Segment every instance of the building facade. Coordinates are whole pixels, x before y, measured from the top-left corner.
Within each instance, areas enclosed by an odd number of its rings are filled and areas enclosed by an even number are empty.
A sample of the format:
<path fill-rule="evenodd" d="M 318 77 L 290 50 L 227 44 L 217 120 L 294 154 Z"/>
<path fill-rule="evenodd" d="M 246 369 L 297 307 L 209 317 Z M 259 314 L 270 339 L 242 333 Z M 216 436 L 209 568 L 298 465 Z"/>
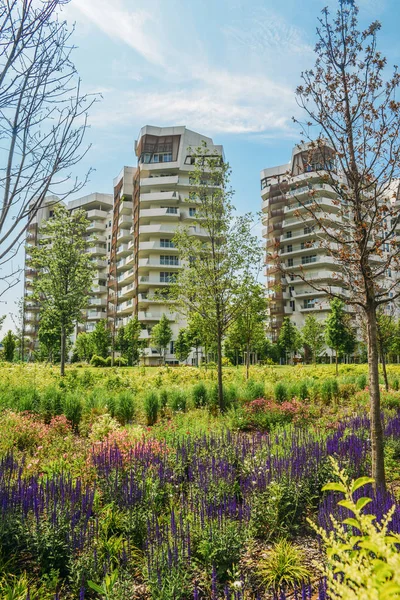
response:
<path fill-rule="evenodd" d="M 262 233 L 265 243 L 265 268 L 266 282 L 270 304 L 270 329 L 272 341 L 276 341 L 284 318 L 288 316 L 300 329 L 309 313 L 324 321 L 329 310 L 329 301 L 326 294 L 313 288 L 307 281 L 330 288 L 332 292 L 346 296 L 347 292 L 340 279 L 340 270 L 333 256 L 328 253 L 321 242 L 325 233 L 318 228 L 314 218 L 307 210 L 307 203 L 318 204 L 322 215 L 330 229 L 340 228 L 343 218 L 337 200 L 337 195 L 333 187 L 326 183 L 326 176 L 334 177 L 331 152 L 329 146 L 322 150 L 318 150 L 310 160 L 310 146 L 306 144 L 294 148 L 290 163 L 266 169 L 261 172 L 262 219 L 264 227 Z"/>

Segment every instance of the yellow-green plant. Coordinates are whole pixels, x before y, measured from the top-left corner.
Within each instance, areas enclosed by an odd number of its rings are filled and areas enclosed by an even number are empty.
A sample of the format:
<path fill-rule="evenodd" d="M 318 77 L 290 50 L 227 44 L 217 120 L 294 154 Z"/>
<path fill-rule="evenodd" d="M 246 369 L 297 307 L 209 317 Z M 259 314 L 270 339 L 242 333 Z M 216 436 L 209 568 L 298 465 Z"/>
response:
<path fill-rule="evenodd" d="M 294 588 L 295 585 L 308 578 L 310 574 L 304 563 L 304 556 L 301 550 L 295 546 L 288 540 L 282 539 L 276 543 L 271 551 L 259 562 L 259 572 L 264 584 L 267 589 L 272 589 L 277 592 L 281 587 Z"/>
<path fill-rule="evenodd" d="M 333 467 L 338 481 L 324 486 L 323 490 L 330 490 L 343 493 L 344 498 L 337 503 L 348 509 L 352 515 L 339 523 L 332 515 L 333 530 L 329 533 L 310 522 L 313 527 L 321 536 L 326 546 L 328 560 L 325 571 L 328 582 L 328 593 L 330 598 L 338 598 L 344 600 L 389 600 L 400 599 L 400 555 L 396 546 L 400 543 L 400 535 L 388 533 L 388 529 L 395 507 L 390 509 L 380 524 L 375 522 L 376 518 L 373 514 L 366 514 L 362 511 L 372 500 L 367 497 L 362 497 L 357 500 L 354 499 L 354 492 L 368 483 L 373 483 L 373 479 L 366 477 L 351 481 L 332 459 Z"/>

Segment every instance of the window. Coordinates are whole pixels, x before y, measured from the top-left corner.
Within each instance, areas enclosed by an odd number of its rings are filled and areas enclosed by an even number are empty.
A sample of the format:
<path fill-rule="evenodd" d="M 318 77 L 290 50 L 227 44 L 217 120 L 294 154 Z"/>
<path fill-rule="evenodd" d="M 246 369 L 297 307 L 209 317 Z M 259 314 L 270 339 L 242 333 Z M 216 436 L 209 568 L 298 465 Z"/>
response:
<path fill-rule="evenodd" d="M 173 248 L 175 247 L 173 241 L 169 239 L 160 239 L 160 247 L 165 248 Z"/>
<path fill-rule="evenodd" d="M 289 303 L 290 307 L 294 312 L 295 309 L 295 301 L 293 300 L 292 299 Z"/>
<path fill-rule="evenodd" d="M 288 245 L 287 247 L 287 251 L 288 253 L 292 252 L 293 248 L 292 245 Z"/>
<path fill-rule="evenodd" d="M 171 341 L 170 344 L 170 353 L 173 354 L 174 354 L 175 346 L 174 341 Z"/>
<path fill-rule="evenodd" d="M 152 163 L 160 163 L 171 162 L 172 160 L 172 154 L 171 152 L 168 152 L 164 153 L 157 153 L 153 155 L 150 161 Z"/>
<path fill-rule="evenodd" d="M 167 207 L 166 212 L 168 214 L 177 214 L 178 212 L 178 208 L 176 207 Z"/>
<path fill-rule="evenodd" d="M 316 262 L 317 258 L 317 256 L 315 255 L 308 255 L 302 257 L 302 264 L 308 264 Z"/>
<path fill-rule="evenodd" d="M 173 265 L 178 266 L 179 264 L 179 260 L 178 256 L 170 255 L 161 255 L 160 258 L 160 264 L 163 265 Z"/>
<path fill-rule="evenodd" d="M 175 274 L 171 272 L 160 272 L 160 282 L 163 283 L 169 283 L 173 282 L 174 278 L 175 278 Z"/>
<path fill-rule="evenodd" d="M 289 286 L 289 290 L 290 294 L 293 294 L 295 289 L 294 286 Z"/>
<path fill-rule="evenodd" d="M 189 208 L 189 216 L 194 217 L 196 214 L 196 208 Z"/>
<path fill-rule="evenodd" d="M 293 258 L 289 258 L 288 261 L 288 267 L 292 267 L 293 265 Z"/>
<path fill-rule="evenodd" d="M 305 299 L 304 301 L 303 308 L 307 309 L 314 308 L 315 306 L 316 300 L 314 299 Z"/>
<path fill-rule="evenodd" d="M 185 159 L 185 164 L 190 165 L 194 165 L 195 163 L 195 157 L 190 155 L 187 155 Z"/>
<path fill-rule="evenodd" d="M 289 276 L 290 281 L 293 281 L 295 279 L 295 275 L 292 273 L 290 273 Z"/>
<path fill-rule="evenodd" d="M 286 234 L 286 238 L 288 239 L 292 237 L 292 231 L 287 231 Z"/>
<path fill-rule="evenodd" d="M 310 234 L 314 231 L 314 226 L 308 226 L 304 228 L 304 233 L 305 235 Z"/>

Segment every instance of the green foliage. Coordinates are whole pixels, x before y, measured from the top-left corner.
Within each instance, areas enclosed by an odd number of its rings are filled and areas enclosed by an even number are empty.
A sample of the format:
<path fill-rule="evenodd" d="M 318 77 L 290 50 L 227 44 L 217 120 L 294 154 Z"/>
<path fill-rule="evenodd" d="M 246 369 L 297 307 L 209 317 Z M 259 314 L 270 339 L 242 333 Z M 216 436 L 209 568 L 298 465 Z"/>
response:
<path fill-rule="evenodd" d="M 276 402 L 281 403 L 282 403 L 288 399 L 288 391 L 287 387 L 284 382 L 279 381 L 276 385 L 274 391 L 274 395 Z"/>
<path fill-rule="evenodd" d="M 283 587 L 288 589 L 292 589 L 310 576 L 310 573 L 304 564 L 304 555 L 302 551 L 286 539 L 282 539 L 274 545 L 265 558 L 262 558 L 259 563 L 259 572 L 266 589 L 271 589 L 277 592 Z"/>
<path fill-rule="evenodd" d="M 40 244 L 31 248 L 30 266 L 38 271 L 38 275 L 34 280 L 34 296 L 41 304 L 41 319 L 53 320 L 53 327 L 60 327 L 61 345 L 61 374 L 64 375 L 64 365 L 66 357 L 66 343 L 68 334 L 72 331 L 74 324 L 80 319 L 82 309 L 86 306 L 92 284 L 93 272 L 93 265 L 89 254 L 86 233 L 89 223 L 84 210 L 69 211 L 64 207 L 60 205 L 54 207 L 54 214 L 52 218 L 47 220 L 40 229 Z"/>
<path fill-rule="evenodd" d="M 340 300 L 336 298 L 330 302 L 330 312 L 326 321 L 325 332 L 325 337 L 327 345 L 335 350 L 336 360 L 341 353 L 349 353 L 353 352 L 355 344 L 355 336 L 353 331 L 350 326 L 349 318 L 344 308 L 344 303 Z"/>
<path fill-rule="evenodd" d="M 289 354 L 297 351 L 301 345 L 301 335 L 297 328 L 291 321 L 289 317 L 284 317 L 282 325 L 279 334 L 278 343 L 286 358 L 288 353 Z"/>
<path fill-rule="evenodd" d="M 359 375 L 357 379 L 357 385 L 359 390 L 364 390 L 367 384 L 367 376 L 364 374 L 360 375 Z"/>
<path fill-rule="evenodd" d="M 63 407 L 63 412 L 65 416 L 71 423 L 74 429 L 77 430 L 82 416 L 82 411 L 83 409 L 81 400 L 78 394 L 69 392 L 64 396 Z"/>
<path fill-rule="evenodd" d="M 177 412 L 179 411 L 184 412 L 186 411 L 187 403 L 186 393 L 181 390 L 173 390 L 170 395 L 169 404 L 172 411 Z"/>
<path fill-rule="evenodd" d="M 311 353 L 313 362 L 316 363 L 319 355 L 324 347 L 324 323 L 319 320 L 313 315 L 307 315 L 301 333 L 304 345 L 309 348 Z"/>
<path fill-rule="evenodd" d="M 155 424 L 157 420 L 158 416 L 159 408 L 159 402 L 158 395 L 154 392 L 149 392 L 146 396 L 144 402 L 144 407 L 147 423 L 147 425 L 151 426 Z"/>
<path fill-rule="evenodd" d="M 325 570 L 328 581 L 328 592 L 331 597 L 340 598 L 344 600 L 370 600 L 400 597 L 400 555 L 397 548 L 400 543 L 400 534 L 389 534 L 388 527 L 394 511 L 394 507 L 389 511 L 380 524 L 375 523 L 375 515 L 365 514 L 364 509 L 371 501 L 369 497 L 354 498 L 354 493 L 366 484 L 374 482 L 370 477 L 364 477 L 351 481 L 333 460 L 332 462 L 337 481 L 326 485 L 323 489 L 343 493 L 344 499 L 338 502 L 353 515 L 340 522 L 333 520 L 333 531 L 328 534 L 323 529 L 311 524 L 323 540 L 327 549 L 328 563 Z M 338 572 L 341 576 L 337 577 Z"/>
<path fill-rule="evenodd" d="M 255 399 L 264 397 L 265 387 L 263 382 L 257 382 L 251 379 L 247 381 L 244 396 L 245 399 L 250 401 Z"/>
<path fill-rule="evenodd" d="M 75 344 L 75 350 L 78 356 L 80 361 L 90 362 L 92 358 L 95 351 L 95 348 L 92 333 L 81 332 L 77 337 Z"/>
<path fill-rule="evenodd" d="M 10 329 L 2 341 L 5 361 L 12 362 L 14 358 L 14 353 L 16 344 L 15 337 L 15 336 Z"/>
<path fill-rule="evenodd" d="M 238 564 L 245 539 L 244 531 L 241 529 L 240 524 L 234 521 L 226 521 L 222 527 L 215 527 L 205 528 L 198 532 L 193 542 L 193 553 L 197 560 L 210 572 L 214 566 L 220 583 L 226 582 L 233 567 Z"/>
<path fill-rule="evenodd" d="M 127 391 L 123 391 L 118 394 L 117 398 L 115 411 L 115 415 L 119 422 L 123 425 L 132 422 L 135 414 L 135 401 L 134 396 L 131 392 Z"/>
<path fill-rule="evenodd" d="M 206 406 L 207 402 L 208 396 L 207 388 L 203 382 L 200 382 L 194 386 L 192 390 L 193 401 L 196 408 L 200 408 Z"/>
<path fill-rule="evenodd" d="M 185 329 L 180 329 L 177 338 L 175 342 L 175 355 L 177 359 L 181 362 L 185 362 L 189 356 L 191 347 L 188 337 L 187 330 Z"/>
<path fill-rule="evenodd" d="M 164 313 L 160 320 L 153 328 L 151 334 L 151 342 L 154 346 L 160 350 L 160 354 L 162 355 L 165 363 L 165 358 L 166 350 L 172 338 L 172 330 L 168 319 Z"/>
<path fill-rule="evenodd" d="M 90 364 L 95 367 L 104 367 L 108 366 L 107 364 L 107 360 L 101 356 L 94 355 L 91 359 Z"/>
<path fill-rule="evenodd" d="M 103 319 L 96 323 L 96 325 L 91 335 L 93 346 L 93 351 L 94 355 L 106 359 L 109 353 L 110 348 L 111 344 L 111 332 L 108 327 L 107 320 Z"/>

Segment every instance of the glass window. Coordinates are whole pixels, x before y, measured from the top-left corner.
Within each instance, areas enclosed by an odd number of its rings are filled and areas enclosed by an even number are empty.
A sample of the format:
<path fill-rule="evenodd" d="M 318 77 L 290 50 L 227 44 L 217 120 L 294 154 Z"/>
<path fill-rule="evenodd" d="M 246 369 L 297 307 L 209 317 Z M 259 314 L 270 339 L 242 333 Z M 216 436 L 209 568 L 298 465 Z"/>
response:
<path fill-rule="evenodd" d="M 286 238 L 288 239 L 292 237 L 292 231 L 287 231 L 286 234 Z"/>
<path fill-rule="evenodd" d="M 308 264 L 316 262 L 317 258 L 317 256 L 315 255 L 309 255 L 302 257 L 302 264 Z"/>
<path fill-rule="evenodd" d="M 165 248 L 173 248 L 175 247 L 173 241 L 169 239 L 160 239 L 160 247 Z"/>
<path fill-rule="evenodd" d="M 189 216 L 194 217 L 196 214 L 196 208 L 189 208 Z"/>
<path fill-rule="evenodd" d="M 169 283 L 173 281 L 175 276 L 175 274 L 171 272 L 160 272 L 160 282 L 165 283 Z"/>
<path fill-rule="evenodd" d="M 178 214 L 178 208 L 176 207 L 167 207 L 166 212 L 168 214 Z"/>
<path fill-rule="evenodd" d="M 160 264 L 165 265 L 171 265 L 178 266 L 179 264 L 179 260 L 178 256 L 170 255 L 161 255 L 160 258 Z"/>
<path fill-rule="evenodd" d="M 288 261 L 288 267 L 292 267 L 293 265 L 293 258 L 289 258 Z"/>
<path fill-rule="evenodd" d="M 304 302 L 303 307 L 307 309 L 308 308 L 314 308 L 315 306 L 316 300 L 314 299 L 305 299 Z"/>
<path fill-rule="evenodd" d="M 287 248 L 287 252 L 289 252 L 287 253 L 292 252 L 293 248 L 293 247 L 292 245 L 288 245 Z"/>

